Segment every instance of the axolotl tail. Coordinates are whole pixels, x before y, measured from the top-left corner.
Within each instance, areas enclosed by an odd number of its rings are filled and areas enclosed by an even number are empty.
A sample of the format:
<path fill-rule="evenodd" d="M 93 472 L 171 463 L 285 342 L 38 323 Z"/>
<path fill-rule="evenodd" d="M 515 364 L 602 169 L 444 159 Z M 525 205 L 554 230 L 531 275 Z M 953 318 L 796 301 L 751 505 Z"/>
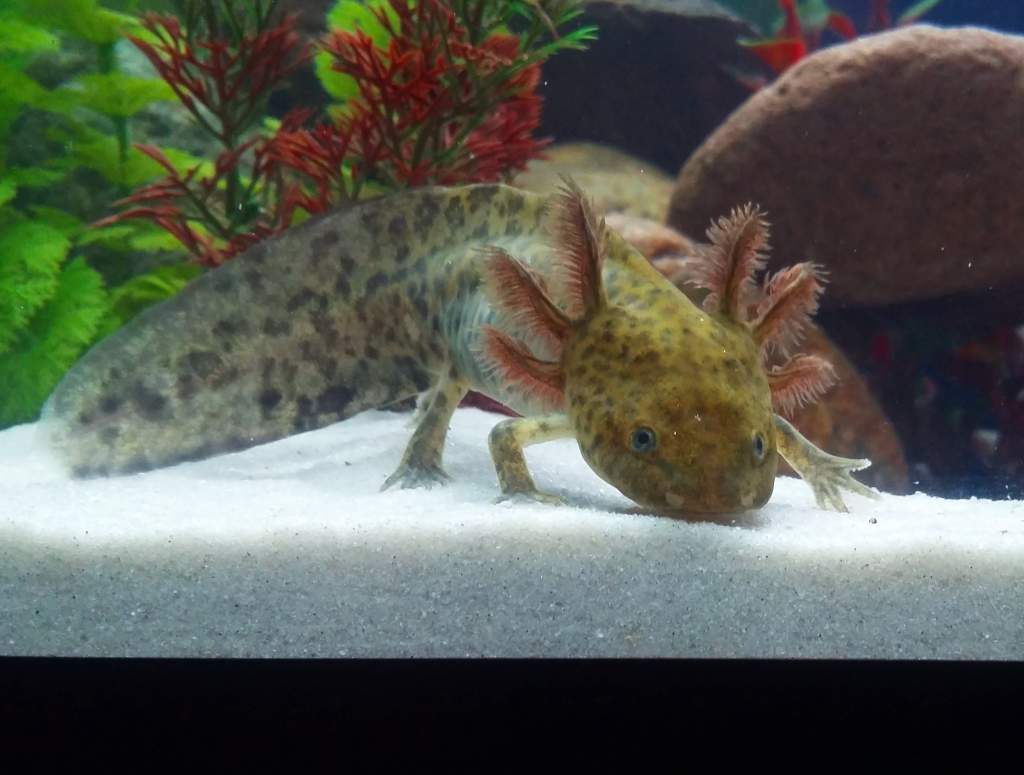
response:
<path fill-rule="evenodd" d="M 452 358 L 444 331 L 446 311 L 463 295 L 477 292 L 476 253 L 482 245 L 537 231 L 543 219 L 543 199 L 504 186 L 485 185 L 451 189 L 423 189 L 370 201 L 314 219 L 255 246 L 227 264 L 200 277 L 175 298 L 150 309 L 91 350 L 65 377 L 44 407 L 42 427 L 49 442 L 76 476 L 139 471 L 242 449 L 329 424 L 370 408 L 385 405 L 428 389 Z"/>

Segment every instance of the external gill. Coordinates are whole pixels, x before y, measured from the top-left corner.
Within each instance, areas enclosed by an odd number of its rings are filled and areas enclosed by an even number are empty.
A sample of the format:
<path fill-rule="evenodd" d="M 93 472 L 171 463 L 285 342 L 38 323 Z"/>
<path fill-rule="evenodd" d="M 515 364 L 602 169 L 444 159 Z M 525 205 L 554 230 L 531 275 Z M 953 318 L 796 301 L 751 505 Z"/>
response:
<path fill-rule="evenodd" d="M 523 450 L 525 446 L 575 435 L 575 428 L 565 413 L 565 377 L 562 364 L 563 349 L 578 325 L 606 304 L 601 277 L 606 227 L 593 214 L 592 206 L 574 182 L 564 178 L 564 184 L 550 206 L 552 248 L 555 256 L 554 273 L 561 282 L 566 309 L 562 311 L 548 294 L 540 277 L 503 250 L 492 250 L 487 254 L 484 273 L 487 296 L 509 325 L 524 332 L 528 338 L 545 344 L 553 359 L 539 358 L 527 343 L 492 326 L 483 326 L 480 353 L 489 370 L 500 374 L 504 381 L 515 386 L 550 412 L 538 417 L 515 418 L 499 423 L 490 434 L 489 445 L 504 499 L 512 497 L 554 504 L 562 503 L 560 498 L 538 491 L 528 471 Z"/>
<path fill-rule="evenodd" d="M 839 491 L 843 489 L 874 499 L 881 498 L 878 494 L 853 478 L 851 472 L 861 470 L 871 465 L 871 461 L 867 459 L 852 459 L 835 456 L 821 450 L 804 437 L 793 425 L 779 415 L 774 415 L 775 428 L 778 432 L 777 447 L 780 454 L 813 490 L 818 507 L 822 509 L 830 508 L 841 513 L 849 511 Z"/>

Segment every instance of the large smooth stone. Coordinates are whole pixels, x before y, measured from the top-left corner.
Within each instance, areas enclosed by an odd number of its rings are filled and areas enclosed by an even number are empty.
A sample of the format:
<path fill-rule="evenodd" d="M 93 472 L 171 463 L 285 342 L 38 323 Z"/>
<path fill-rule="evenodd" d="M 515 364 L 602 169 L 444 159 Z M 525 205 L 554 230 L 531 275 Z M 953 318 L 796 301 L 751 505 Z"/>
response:
<path fill-rule="evenodd" d="M 700 234 L 710 219 L 749 199 L 765 207 L 773 226 L 772 269 L 810 258 L 825 265 L 831 275 L 825 305 L 878 305 L 1000 287 L 1024 277 L 1024 38 L 975 28 L 943 29 L 922 25 L 871 36 L 813 54 L 746 102 L 693 154 L 680 171 L 667 222 L 684 233 Z"/>

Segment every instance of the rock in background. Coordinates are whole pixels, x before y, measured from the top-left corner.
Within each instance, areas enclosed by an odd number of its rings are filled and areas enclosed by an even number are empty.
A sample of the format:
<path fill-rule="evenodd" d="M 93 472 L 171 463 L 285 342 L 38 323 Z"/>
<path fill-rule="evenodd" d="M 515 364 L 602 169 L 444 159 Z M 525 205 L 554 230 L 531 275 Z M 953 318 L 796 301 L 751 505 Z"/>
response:
<path fill-rule="evenodd" d="M 1024 280 L 1024 130 L 1024 38 L 978 29 L 945 30 L 921 25 L 867 37 L 811 55 L 746 102 L 688 160 L 679 175 L 668 217 L 669 224 L 685 232 L 700 228 L 710 219 L 741 201 L 754 200 L 766 208 L 773 225 L 774 267 L 811 258 L 827 267 L 831 278 L 825 306 L 875 305 L 937 297 L 964 290 L 978 290 Z"/>
<path fill-rule="evenodd" d="M 861 39 L 811 55 L 738 109 L 682 166 L 668 216 L 669 225 L 690 232 L 738 202 L 753 200 L 767 208 L 773 227 L 773 268 L 809 258 L 824 264 L 831 275 L 819 319 L 880 396 L 906 447 L 914 486 L 944 496 L 1023 497 L 1024 486 L 1024 314 L 1020 302 L 1024 288 L 1024 38 L 974 28 L 950 29 L 916 26 Z"/>
<path fill-rule="evenodd" d="M 589 141 L 608 144 L 673 171 L 750 93 L 732 74 L 736 71 L 762 71 L 759 63 L 735 41 L 753 30 L 719 5 L 708 0 L 621 0 L 588 3 L 580 22 L 598 25 L 598 38 L 583 52 L 562 52 L 544 64 L 542 92 L 545 102 L 541 132 L 562 141 Z"/>
<path fill-rule="evenodd" d="M 551 193 L 562 184 L 562 176 L 571 176 L 585 191 L 597 209 L 604 213 L 619 213 L 659 222 L 663 220 L 666 206 L 673 189 L 673 178 L 658 166 L 612 147 L 593 143 L 560 143 L 546 150 L 544 159 L 535 161 L 513 181 L 515 185 L 540 193 Z"/>

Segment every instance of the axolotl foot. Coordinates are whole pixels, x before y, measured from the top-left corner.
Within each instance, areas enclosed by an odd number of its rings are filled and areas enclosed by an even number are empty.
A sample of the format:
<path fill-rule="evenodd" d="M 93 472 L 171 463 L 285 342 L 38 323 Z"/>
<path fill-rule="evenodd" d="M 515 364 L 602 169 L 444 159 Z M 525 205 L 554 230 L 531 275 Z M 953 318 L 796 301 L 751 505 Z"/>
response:
<path fill-rule="evenodd" d="M 543 492 L 535 489 L 531 491 L 504 493 L 495 499 L 495 503 L 511 502 L 512 503 L 525 504 L 538 503 L 550 506 L 564 506 L 568 503 L 560 496 Z"/>
<path fill-rule="evenodd" d="M 438 465 L 416 465 L 403 462 L 394 473 L 387 478 L 381 487 L 381 491 L 396 487 L 400 489 L 431 488 L 444 485 L 451 481 L 451 477 Z"/>
<path fill-rule="evenodd" d="M 874 499 L 881 498 L 878 494 L 851 476 L 851 472 L 861 470 L 871 465 L 871 461 L 867 459 L 851 459 L 834 456 L 823 453 L 828 458 L 819 458 L 813 471 L 803 477 L 811 487 L 818 507 L 822 509 L 831 509 L 840 512 L 848 512 L 848 509 L 839 490 L 845 490 Z"/>
<path fill-rule="evenodd" d="M 840 491 L 845 490 L 874 499 L 881 498 L 877 493 L 852 477 L 851 473 L 869 467 L 872 461 L 866 459 L 851 459 L 832 455 L 818 448 L 795 429 L 788 421 L 777 415 L 774 417 L 776 428 L 779 432 L 778 441 L 779 453 L 812 489 L 818 506 L 822 509 L 832 509 L 839 512 L 849 512 Z"/>

